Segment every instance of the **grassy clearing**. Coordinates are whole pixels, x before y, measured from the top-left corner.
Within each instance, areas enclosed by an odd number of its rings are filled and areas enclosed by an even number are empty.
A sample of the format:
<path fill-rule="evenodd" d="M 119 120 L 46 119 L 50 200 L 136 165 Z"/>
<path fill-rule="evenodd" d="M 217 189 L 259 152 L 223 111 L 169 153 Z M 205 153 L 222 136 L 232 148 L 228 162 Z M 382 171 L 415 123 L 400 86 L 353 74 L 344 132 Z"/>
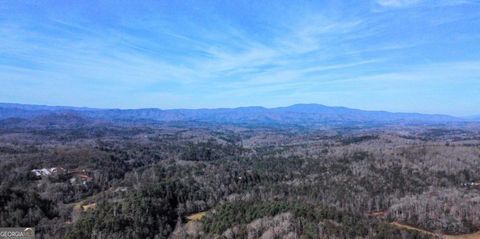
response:
<path fill-rule="evenodd" d="M 200 221 L 207 213 L 207 211 L 203 211 L 205 212 L 201 212 L 193 214 L 187 217 L 188 220 L 191 221 Z"/>

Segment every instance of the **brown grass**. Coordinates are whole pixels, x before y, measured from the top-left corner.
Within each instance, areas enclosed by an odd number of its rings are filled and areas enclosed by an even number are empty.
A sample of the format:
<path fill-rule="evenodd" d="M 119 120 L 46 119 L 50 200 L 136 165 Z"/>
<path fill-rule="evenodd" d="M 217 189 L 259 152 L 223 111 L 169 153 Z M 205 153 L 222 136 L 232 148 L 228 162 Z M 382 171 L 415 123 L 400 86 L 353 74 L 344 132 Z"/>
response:
<path fill-rule="evenodd" d="M 90 203 L 92 204 L 83 205 L 82 207 L 83 211 L 92 210 L 90 209 L 95 209 L 96 207 L 96 203 Z"/>
<path fill-rule="evenodd" d="M 203 212 L 201 212 L 193 214 L 187 217 L 188 220 L 191 221 L 199 221 L 205 216 L 207 212 L 205 211 Z"/>

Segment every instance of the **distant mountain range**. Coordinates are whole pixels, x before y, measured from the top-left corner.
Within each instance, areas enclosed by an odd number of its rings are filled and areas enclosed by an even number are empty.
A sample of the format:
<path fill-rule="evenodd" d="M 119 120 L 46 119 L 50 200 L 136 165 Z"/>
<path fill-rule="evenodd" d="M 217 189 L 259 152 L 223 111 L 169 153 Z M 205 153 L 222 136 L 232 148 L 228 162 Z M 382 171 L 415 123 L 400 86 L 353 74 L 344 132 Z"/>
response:
<path fill-rule="evenodd" d="M 480 115 L 476 115 L 474 116 L 470 116 L 464 118 L 470 121 L 480 121 Z"/>
<path fill-rule="evenodd" d="M 144 109 L 104 109 L 48 106 L 0 103 L 0 120 L 13 119 L 32 119 L 43 120 L 62 115 L 62 121 L 68 121 L 83 122 L 83 119 L 126 122 L 143 121 L 168 122 L 180 122 L 191 121 L 213 123 L 258 124 L 296 124 L 309 125 L 362 123 L 385 124 L 433 124 L 463 122 L 469 121 L 474 119 L 460 118 L 446 115 L 410 113 L 394 113 L 383 111 L 369 111 L 339 107 L 333 107 L 317 104 L 298 104 L 286 107 L 269 108 L 257 107 L 224 108 L 210 109 L 178 109 L 164 110 L 152 108 Z"/>

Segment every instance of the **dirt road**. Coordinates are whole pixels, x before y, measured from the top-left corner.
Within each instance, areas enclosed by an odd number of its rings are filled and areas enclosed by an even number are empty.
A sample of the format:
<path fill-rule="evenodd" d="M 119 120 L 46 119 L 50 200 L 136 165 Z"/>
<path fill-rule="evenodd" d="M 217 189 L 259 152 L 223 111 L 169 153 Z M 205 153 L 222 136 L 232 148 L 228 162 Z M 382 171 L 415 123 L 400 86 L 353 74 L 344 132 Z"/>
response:
<path fill-rule="evenodd" d="M 393 225 L 399 228 L 403 229 L 412 230 L 425 234 L 433 236 L 436 236 L 445 239 L 480 239 L 480 232 L 472 233 L 473 234 L 453 235 L 449 235 L 438 233 L 436 233 L 425 230 L 415 227 L 404 224 L 397 222 L 392 222 L 391 225 Z"/>

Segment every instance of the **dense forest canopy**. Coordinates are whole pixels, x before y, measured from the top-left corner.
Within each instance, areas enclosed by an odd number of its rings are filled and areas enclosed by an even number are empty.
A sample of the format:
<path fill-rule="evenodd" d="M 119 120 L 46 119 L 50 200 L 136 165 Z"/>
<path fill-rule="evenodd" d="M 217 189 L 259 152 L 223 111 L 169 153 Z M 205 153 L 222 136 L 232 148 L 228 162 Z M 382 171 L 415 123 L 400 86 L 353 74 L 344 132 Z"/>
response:
<path fill-rule="evenodd" d="M 39 238 L 428 238 L 475 233 L 480 229 L 480 127 L 474 124 L 361 126 L 304 127 L 291 125 L 275 126 L 224 124 L 190 122 L 164 123 L 138 122 L 92 122 L 81 117 L 65 120 L 65 115 L 49 116 L 48 123 L 25 124 L 23 120 L 5 119 L 0 126 L 0 227 L 34 226 Z"/>

